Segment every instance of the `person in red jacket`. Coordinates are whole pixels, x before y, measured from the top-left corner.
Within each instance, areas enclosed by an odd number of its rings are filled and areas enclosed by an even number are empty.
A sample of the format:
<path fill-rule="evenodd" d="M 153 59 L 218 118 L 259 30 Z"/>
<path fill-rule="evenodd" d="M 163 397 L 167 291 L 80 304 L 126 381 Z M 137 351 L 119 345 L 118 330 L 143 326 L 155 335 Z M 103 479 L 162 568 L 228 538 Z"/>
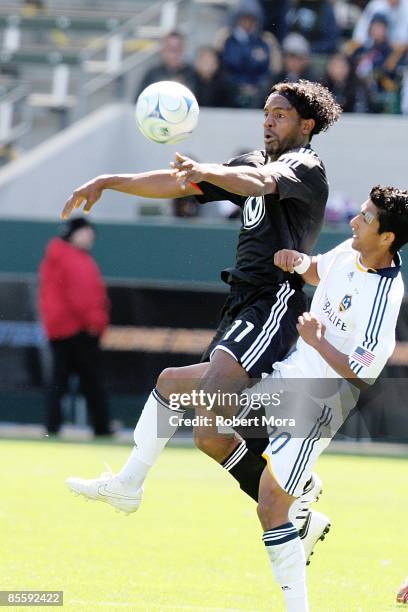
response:
<path fill-rule="evenodd" d="M 39 271 L 39 309 L 52 354 L 52 375 L 47 404 L 47 431 L 53 435 L 59 431 L 62 421 L 61 399 L 66 391 L 70 375 L 77 374 L 79 378 L 81 391 L 84 395 L 95 435 L 110 435 L 110 429 L 106 395 L 102 386 L 99 363 L 100 357 L 99 340 L 109 322 L 109 302 L 105 286 L 98 267 L 89 252 L 94 244 L 95 236 L 94 226 L 84 218 L 74 218 L 64 226 L 60 237 L 54 237 L 48 244 Z"/>

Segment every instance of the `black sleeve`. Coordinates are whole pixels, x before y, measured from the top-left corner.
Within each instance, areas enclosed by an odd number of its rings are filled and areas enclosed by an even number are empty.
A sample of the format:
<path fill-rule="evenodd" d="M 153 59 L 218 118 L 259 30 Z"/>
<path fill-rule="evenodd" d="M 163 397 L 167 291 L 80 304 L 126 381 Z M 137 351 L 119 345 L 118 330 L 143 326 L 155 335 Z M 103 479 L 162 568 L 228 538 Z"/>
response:
<path fill-rule="evenodd" d="M 204 181 L 199 183 L 199 188 L 203 191 L 203 195 L 199 195 L 195 196 L 198 202 L 205 203 L 215 201 L 228 200 L 241 207 L 243 206 L 247 198 L 244 196 L 230 192 Z M 263 166 L 265 161 L 264 153 L 261 151 L 255 151 L 243 154 L 231 159 L 222 165 L 229 166 L 240 166 L 245 165 L 254 167 Z"/>
<path fill-rule="evenodd" d="M 318 196 L 327 192 L 327 181 L 325 173 L 321 165 L 312 158 L 308 159 L 307 156 L 299 156 L 295 155 L 284 155 L 276 162 L 271 163 L 271 174 L 277 182 L 279 200 L 290 199 L 294 199 L 309 203 L 313 200 L 312 194 Z"/>
<path fill-rule="evenodd" d="M 203 195 L 196 195 L 195 197 L 199 203 L 203 204 L 209 202 L 217 201 L 228 200 L 241 207 L 242 207 L 246 198 L 240 195 L 229 192 L 221 188 L 206 182 L 200 182 L 198 185 L 201 190 L 203 191 Z"/>

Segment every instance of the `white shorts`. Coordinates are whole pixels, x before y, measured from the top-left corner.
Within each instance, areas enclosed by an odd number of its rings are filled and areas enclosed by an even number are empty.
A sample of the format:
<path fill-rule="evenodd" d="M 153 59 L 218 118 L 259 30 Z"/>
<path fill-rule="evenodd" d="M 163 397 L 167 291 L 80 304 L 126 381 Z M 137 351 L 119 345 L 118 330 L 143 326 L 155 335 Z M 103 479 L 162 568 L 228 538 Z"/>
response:
<path fill-rule="evenodd" d="M 302 374 L 293 369 L 290 377 L 282 378 L 280 371 L 275 371 L 245 392 L 253 400 L 260 401 L 264 409 L 269 438 L 269 443 L 263 454 L 271 473 L 280 486 L 290 495 L 298 497 L 302 494 L 304 486 L 311 476 L 314 464 L 357 402 L 359 391 L 343 379 L 305 379 Z M 268 403 L 268 398 L 273 396 L 275 401 Z M 281 402 L 276 406 L 277 394 Z"/>

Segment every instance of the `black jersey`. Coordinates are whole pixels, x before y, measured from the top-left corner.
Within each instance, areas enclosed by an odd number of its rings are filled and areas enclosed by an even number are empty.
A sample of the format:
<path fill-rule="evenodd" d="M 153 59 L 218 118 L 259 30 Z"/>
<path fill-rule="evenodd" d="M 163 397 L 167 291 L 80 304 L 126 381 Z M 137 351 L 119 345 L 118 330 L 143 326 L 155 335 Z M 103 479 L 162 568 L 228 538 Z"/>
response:
<path fill-rule="evenodd" d="M 254 197 L 237 195 L 206 182 L 198 183 L 204 194 L 196 197 L 200 203 L 219 200 L 229 200 L 241 207 L 242 226 L 239 235 L 235 267 L 222 271 L 221 278 L 228 283 L 233 279 L 258 286 L 269 284 L 281 283 L 287 280 L 292 285 L 298 286 L 304 284 L 300 276 L 286 273 L 275 266 L 273 261 L 275 252 L 282 249 L 291 249 L 310 254 L 317 240 L 323 221 L 328 194 L 328 184 L 324 167 L 318 156 L 310 146 L 307 146 L 285 152 L 277 160 L 268 164 L 265 151 L 255 151 L 232 159 L 225 165 L 232 166 L 244 165 L 257 167 L 264 166 L 270 168 L 271 176 L 277 181 L 278 193 Z"/>

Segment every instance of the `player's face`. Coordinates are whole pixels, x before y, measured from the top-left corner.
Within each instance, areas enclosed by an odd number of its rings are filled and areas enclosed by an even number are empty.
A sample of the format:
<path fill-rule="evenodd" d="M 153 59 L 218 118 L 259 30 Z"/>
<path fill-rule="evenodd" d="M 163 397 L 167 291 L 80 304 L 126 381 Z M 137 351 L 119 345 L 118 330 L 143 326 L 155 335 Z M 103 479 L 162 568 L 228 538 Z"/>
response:
<path fill-rule="evenodd" d="M 302 120 L 296 109 L 282 96 L 273 92 L 269 97 L 266 102 L 264 109 L 264 135 L 265 149 L 268 156 L 278 156 L 284 152 L 296 147 L 304 143 L 305 136 L 302 130 Z"/>
<path fill-rule="evenodd" d="M 352 243 L 352 248 L 360 252 L 374 252 L 377 250 L 379 241 L 379 230 L 378 209 L 369 198 L 361 207 L 361 211 L 349 222 L 353 232 Z"/>

